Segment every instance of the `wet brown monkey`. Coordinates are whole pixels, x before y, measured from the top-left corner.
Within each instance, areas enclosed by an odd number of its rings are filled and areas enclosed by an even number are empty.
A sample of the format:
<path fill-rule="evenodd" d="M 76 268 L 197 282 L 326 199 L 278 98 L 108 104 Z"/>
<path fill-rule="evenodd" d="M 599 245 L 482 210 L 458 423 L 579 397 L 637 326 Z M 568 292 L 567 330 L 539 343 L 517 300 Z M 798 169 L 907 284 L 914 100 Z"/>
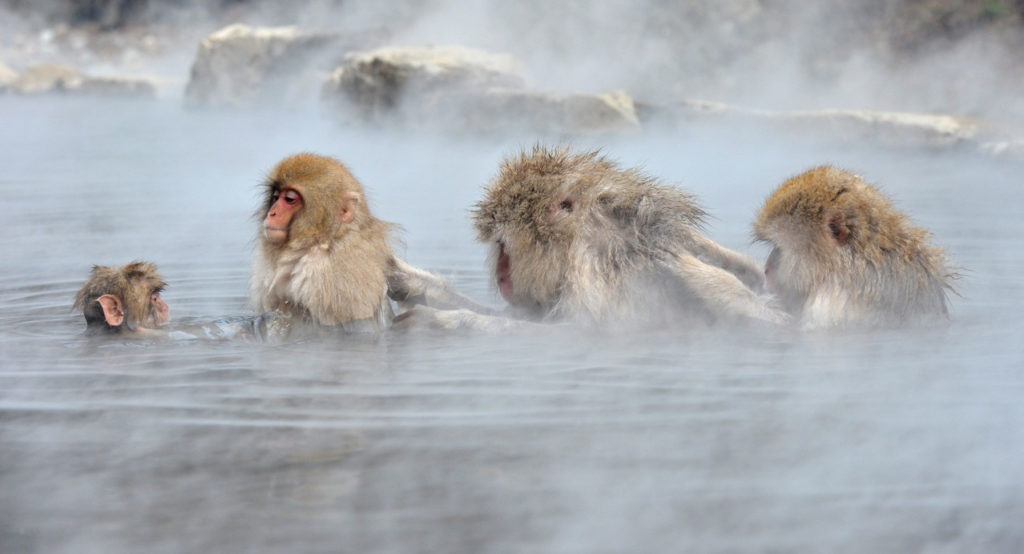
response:
<path fill-rule="evenodd" d="M 154 264 L 141 261 L 134 261 L 121 267 L 94 266 L 89 279 L 77 293 L 73 308 L 82 310 L 87 323 L 87 334 L 107 333 L 131 333 L 145 335 L 167 324 L 169 320 L 169 307 L 159 296 L 166 285 Z"/>
<path fill-rule="evenodd" d="M 387 296 L 387 273 L 394 260 L 389 241 L 391 225 L 375 218 L 370 211 L 361 185 L 343 164 L 333 158 L 305 153 L 286 158 L 277 164 L 266 179 L 263 204 L 257 214 L 261 221 L 255 250 L 251 283 L 251 298 L 258 312 L 274 312 L 287 320 L 319 326 L 338 326 L 352 330 L 379 330 L 388 326 L 393 315 Z"/>
<path fill-rule="evenodd" d="M 928 243 L 929 233 L 913 225 L 908 218 L 893 208 L 888 199 L 853 172 L 821 165 L 786 181 L 768 197 L 758 215 L 754 227 L 755 237 L 773 246 L 765 268 L 767 287 L 779 300 L 786 310 L 799 319 L 801 327 L 812 328 L 846 325 L 896 324 L 909 321 L 948 316 L 947 293 L 957 275 L 950 267 L 945 252 Z"/>
<path fill-rule="evenodd" d="M 763 271 L 752 259 L 720 246 L 700 233 L 705 215 L 690 194 L 631 169 L 624 169 L 595 152 L 575 153 L 565 148 L 538 147 L 506 159 L 475 209 L 474 222 L 479 240 L 491 246 L 490 266 L 499 292 L 518 316 L 541 321 L 569 321 L 600 325 L 619 322 L 649 323 L 756 319 L 782 324 L 789 318 L 756 293 L 763 284 Z"/>

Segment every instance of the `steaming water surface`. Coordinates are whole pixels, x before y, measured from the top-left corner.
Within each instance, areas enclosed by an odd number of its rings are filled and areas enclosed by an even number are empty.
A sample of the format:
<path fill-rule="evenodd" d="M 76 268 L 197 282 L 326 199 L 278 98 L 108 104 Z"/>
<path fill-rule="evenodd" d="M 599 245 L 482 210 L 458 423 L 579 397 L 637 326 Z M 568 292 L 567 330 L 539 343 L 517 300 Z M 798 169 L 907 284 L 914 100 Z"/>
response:
<path fill-rule="evenodd" d="M 87 340 L 69 304 L 92 265 L 152 259 L 171 285 L 165 294 L 175 322 L 200 322 L 246 314 L 247 277 L 258 182 L 277 159 L 303 149 L 341 157 L 366 186 L 376 215 L 403 225 L 401 253 L 413 263 L 441 272 L 478 301 L 500 305 L 484 270 L 485 247 L 474 243 L 469 211 L 503 156 L 532 143 L 531 136 L 503 142 L 404 136 L 335 127 L 312 114 L 209 114 L 184 112 L 172 103 L 108 104 L 96 101 L 0 99 L 4 228 L 0 274 L 0 552 L 243 552 L 324 551 L 379 552 L 652 552 L 657 551 L 1016 552 L 1024 548 L 1024 390 L 1021 309 L 1024 305 L 1020 167 L 950 154 L 830 148 L 782 137 L 754 137 L 718 127 L 580 142 L 695 192 L 714 216 L 707 229 L 712 238 L 763 260 L 766 249 L 750 243 L 750 223 L 763 197 L 783 179 L 824 161 L 855 169 L 878 184 L 964 267 L 952 323 L 922 330 L 804 334 L 754 329 L 612 335 L 565 331 L 515 337 L 451 336 L 438 333 L 389 334 L 380 340 L 341 338 L 273 345 L 236 341 L 121 342 Z"/>

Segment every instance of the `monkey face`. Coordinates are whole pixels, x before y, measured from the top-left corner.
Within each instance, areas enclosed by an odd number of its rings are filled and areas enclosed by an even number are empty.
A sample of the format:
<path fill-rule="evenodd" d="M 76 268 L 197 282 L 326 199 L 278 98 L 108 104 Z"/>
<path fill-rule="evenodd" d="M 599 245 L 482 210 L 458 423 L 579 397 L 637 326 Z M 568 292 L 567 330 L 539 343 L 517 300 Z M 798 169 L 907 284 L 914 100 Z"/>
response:
<path fill-rule="evenodd" d="M 765 264 L 764 270 L 766 290 L 777 298 L 783 309 L 789 313 L 799 313 L 810 292 L 805 284 L 806 277 L 799 266 L 799 260 L 785 251 L 782 247 L 774 246 Z"/>
<path fill-rule="evenodd" d="M 303 249 L 315 244 L 333 240 L 370 220 L 371 216 L 362 199 L 362 188 L 344 165 L 334 159 L 313 154 L 297 154 L 280 161 L 270 173 L 265 183 L 265 200 L 258 215 L 262 220 L 260 234 L 264 245 L 279 248 Z"/>
<path fill-rule="evenodd" d="M 264 236 L 267 241 L 273 244 L 282 244 L 288 239 L 290 226 L 295 215 L 303 207 L 303 198 L 299 191 L 293 188 L 285 188 L 274 186 L 270 191 L 268 202 L 269 206 L 264 221 Z"/>
<path fill-rule="evenodd" d="M 169 307 L 159 296 L 166 284 L 152 263 L 137 261 L 120 267 L 94 266 L 91 277 L 76 296 L 75 307 L 82 309 L 89 329 L 108 332 L 135 331 L 148 328 L 153 329 L 166 325 L 169 321 Z"/>
<path fill-rule="evenodd" d="M 150 297 L 150 305 L 149 312 L 143 323 L 142 327 L 155 328 L 164 326 L 169 322 L 170 318 L 169 307 L 161 297 L 159 291 L 154 291 Z"/>
<path fill-rule="evenodd" d="M 475 221 L 480 239 L 492 245 L 491 264 L 495 282 L 503 298 L 511 305 L 541 312 L 549 310 L 558 300 L 570 263 L 569 254 L 575 237 L 572 220 L 578 205 L 576 197 L 558 179 L 534 177 L 523 182 L 500 182 L 490 190 L 487 198 L 477 206 Z"/>

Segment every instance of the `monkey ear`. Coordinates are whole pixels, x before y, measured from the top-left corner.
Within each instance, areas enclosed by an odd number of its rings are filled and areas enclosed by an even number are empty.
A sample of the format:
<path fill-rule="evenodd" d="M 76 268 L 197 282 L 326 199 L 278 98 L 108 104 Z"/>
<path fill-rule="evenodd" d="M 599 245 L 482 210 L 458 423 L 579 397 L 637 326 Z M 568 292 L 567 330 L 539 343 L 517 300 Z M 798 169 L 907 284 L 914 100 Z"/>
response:
<path fill-rule="evenodd" d="M 121 301 L 117 296 L 106 294 L 101 296 L 97 299 L 103 310 L 105 320 L 108 325 L 112 327 L 119 327 L 124 321 L 124 314 Z"/>
<path fill-rule="evenodd" d="M 840 245 L 844 245 L 848 242 L 851 232 L 849 226 L 846 224 L 844 215 L 839 210 L 834 210 L 829 212 L 826 218 L 826 223 L 828 231 L 833 240 Z"/>
<path fill-rule="evenodd" d="M 344 198 L 339 215 L 339 220 L 345 224 L 351 223 L 354 219 L 356 214 L 356 210 L 360 200 L 357 194 L 349 193 Z"/>

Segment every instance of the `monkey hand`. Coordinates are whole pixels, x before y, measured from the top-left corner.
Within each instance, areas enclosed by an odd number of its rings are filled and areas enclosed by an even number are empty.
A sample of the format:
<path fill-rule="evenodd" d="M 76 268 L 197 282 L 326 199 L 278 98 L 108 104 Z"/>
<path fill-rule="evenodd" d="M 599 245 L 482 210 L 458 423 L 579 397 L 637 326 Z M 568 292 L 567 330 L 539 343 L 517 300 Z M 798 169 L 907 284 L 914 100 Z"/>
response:
<path fill-rule="evenodd" d="M 429 288 L 433 286 L 444 286 L 444 282 L 438 277 L 425 271 L 412 266 L 397 258 L 393 258 L 389 264 L 387 277 L 388 287 L 388 297 L 398 302 L 406 302 L 414 304 L 422 304 Z"/>
<path fill-rule="evenodd" d="M 432 273 L 412 266 L 397 258 L 393 258 L 389 264 L 387 277 L 388 287 L 388 295 L 392 300 L 401 303 L 403 307 L 421 305 L 446 310 L 467 310 L 481 314 L 495 314 L 494 310 L 479 304 L 454 290 L 444 279 Z"/>

